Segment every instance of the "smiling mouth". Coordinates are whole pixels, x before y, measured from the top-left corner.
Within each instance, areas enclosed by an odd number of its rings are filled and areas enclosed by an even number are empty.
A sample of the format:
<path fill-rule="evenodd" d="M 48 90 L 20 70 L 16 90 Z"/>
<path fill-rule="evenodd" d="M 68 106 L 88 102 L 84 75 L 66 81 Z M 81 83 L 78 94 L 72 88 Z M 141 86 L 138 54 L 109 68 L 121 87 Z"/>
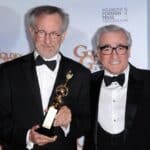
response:
<path fill-rule="evenodd" d="M 116 65 L 120 64 L 120 61 L 113 61 L 109 63 L 112 65 Z"/>

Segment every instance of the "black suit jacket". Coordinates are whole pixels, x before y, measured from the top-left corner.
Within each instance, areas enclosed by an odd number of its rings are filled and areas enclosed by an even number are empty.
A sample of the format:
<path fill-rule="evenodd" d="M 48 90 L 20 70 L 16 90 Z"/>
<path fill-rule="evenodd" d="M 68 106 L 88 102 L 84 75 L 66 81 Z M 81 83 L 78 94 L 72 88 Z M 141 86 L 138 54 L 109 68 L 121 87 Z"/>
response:
<path fill-rule="evenodd" d="M 9 147 L 14 150 L 18 149 L 22 150 L 26 149 L 26 135 L 28 130 L 33 126 L 42 122 L 44 118 L 41 99 L 39 86 L 36 72 L 35 67 L 35 63 L 33 53 L 3 64 L 0 70 L 0 139 L 5 142 L 6 142 Z M 59 150 L 57 149 L 66 150 L 76 150 L 76 139 L 87 132 L 89 128 L 89 121 L 90 123 L 89 114 L 89 101 L 90 71 L 81 65 L 66 57 L 62 56 L 58 73 L 52 94 L 50 100 L 49 105 L 53 102 L 55 90 L 56 86 L 60 84 L 64 83 L 66 74 L 70 69 L 73 74 L 73 78 L 69 82 L 69 92 L 68 96 L 64 98 L 64 104 L 68 106 L 71 110 L 72 114 L 72 120 L 71 124 L 70 131 L 67 137 L 64 137 L 63 131 L 59 127 L 58 132 L 58 138 L 56 142 L 49 144 L 45 146 L 38 147 L 37 149 L 44 149 Z"/>
<path fill-rule="evenodd" d="M 138 69 L 130 65 L 129 79 L 128 81 L 127 98 L 126 105 L 125 120 L 124 141 L 124 145 L 122 145 L 122 149 L 120 150 L 150 150 L 150 97 L 150 88 L 149 90 L 150 82 L 150 72 L 145 70 Z M 97 147 L 97 129 L 98 125 L 97 121 L 98 113 L 98 106 L 99 100 L 100 88 L 104 74 L 104 71 L 101 71 L 94 73 L 92 78 L 91 93 L 91 119 L 92 117 L 91 125 L 92 123 L 91 129 L 89 135 L 86 136 L 85 145 L 85 150 L 102 150 Z"/>

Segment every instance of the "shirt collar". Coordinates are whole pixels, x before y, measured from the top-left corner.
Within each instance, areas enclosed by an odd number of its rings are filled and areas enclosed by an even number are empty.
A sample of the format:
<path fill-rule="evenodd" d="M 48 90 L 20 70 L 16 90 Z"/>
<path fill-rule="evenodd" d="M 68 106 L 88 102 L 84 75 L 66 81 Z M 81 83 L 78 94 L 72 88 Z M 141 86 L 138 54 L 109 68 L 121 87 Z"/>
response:
<path fill-rule="evenodd" d="M 56 66 L 54 70 L 55 71 L 51 71 L 55 73 L 59 70 L 58 69 L 60 64 L 61 58 L 61 57 L 60 53 L 57 53 L 56 55 L 49 59 L 44 58 L 41 56 L 45 61 L 57 60 L 56 61 Z M 34 54 L 34 59 L 36 59 L 39 54 L 35 49 Z"/>
<path fill-rule="evenodd" d="M 58 53 L 52 57 L 48 59 L 41 56 L 41 57 L 46 61 L 56 60 L 57 64 L 59 61 L 60 63 L 61 57 L 60 53 Z M 34 58 L 35 60 L 38 56 L 40 54 L 36 51 L 34 51 Z"/>
<path fill-rule="evenodd" d="M 129 74 L 130 67 L 129 64 L 128 65 L 124 71 L 122 73 L 126 74 L 125 75 L 125 81 L 123 87 L 127 86 Z M 115 75 L 106 70 L 104 70 L 104 75 L 111 76 L 117 76 L 118 74 Z"/>

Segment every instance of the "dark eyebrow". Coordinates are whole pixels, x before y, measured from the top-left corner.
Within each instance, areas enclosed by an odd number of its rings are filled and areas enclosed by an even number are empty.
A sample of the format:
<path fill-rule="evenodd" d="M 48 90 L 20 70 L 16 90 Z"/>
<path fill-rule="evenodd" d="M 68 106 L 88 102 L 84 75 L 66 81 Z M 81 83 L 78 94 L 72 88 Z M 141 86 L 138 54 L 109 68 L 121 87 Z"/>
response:
<path fill-rule="evenodd" d="M 98 48 L 103 49 L 109 47 L 115 48 L 120 46 L 121 47 L 128 49 L 129 46 L 127 45 L 119 44 L 115 47 L 112 46 L 108 44 L 102 46 L 98 46 Z"/>
<path fill-rule="evenodd" d="M 99 44 L 98 48 L 103 49 L 108 47 L 112 47 L 108 44 L 101 46 Z"/>
<path fill-rule="evenodd" d="M 128 49 L 129 46 L 127 45 L 126 45 L 121 44 L 117 45 L 117 48 L 119 46 L 124 48 Z"/>

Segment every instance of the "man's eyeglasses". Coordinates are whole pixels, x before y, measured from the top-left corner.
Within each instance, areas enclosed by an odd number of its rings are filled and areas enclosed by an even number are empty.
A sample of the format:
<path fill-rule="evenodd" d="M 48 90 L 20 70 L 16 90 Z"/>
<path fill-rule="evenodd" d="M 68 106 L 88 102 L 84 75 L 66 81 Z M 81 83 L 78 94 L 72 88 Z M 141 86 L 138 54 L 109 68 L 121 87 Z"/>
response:
<path fill-rule="evenodd" d="M 117 54 L 122 55 L 126 54 L 126 53 L 129 47 L 126 45 L 119 45 L 115 47 L 113 47 L 109 45 L 103 45 L 105 46 L 100 46 L 98 47 L 100 50 L 102 54 L 107 55 L 111 55 L 113 52 L 114 50 Z"/>
<path fill-rule="evenodd" d="M 39 38 L 44 38 L 48 35 L 49 38 L 56 39 L 61 36 L 61 33 L 53 32 L 47 33 L 46 31 L 42 30 L 35 30 L 35 32 Z"/>

